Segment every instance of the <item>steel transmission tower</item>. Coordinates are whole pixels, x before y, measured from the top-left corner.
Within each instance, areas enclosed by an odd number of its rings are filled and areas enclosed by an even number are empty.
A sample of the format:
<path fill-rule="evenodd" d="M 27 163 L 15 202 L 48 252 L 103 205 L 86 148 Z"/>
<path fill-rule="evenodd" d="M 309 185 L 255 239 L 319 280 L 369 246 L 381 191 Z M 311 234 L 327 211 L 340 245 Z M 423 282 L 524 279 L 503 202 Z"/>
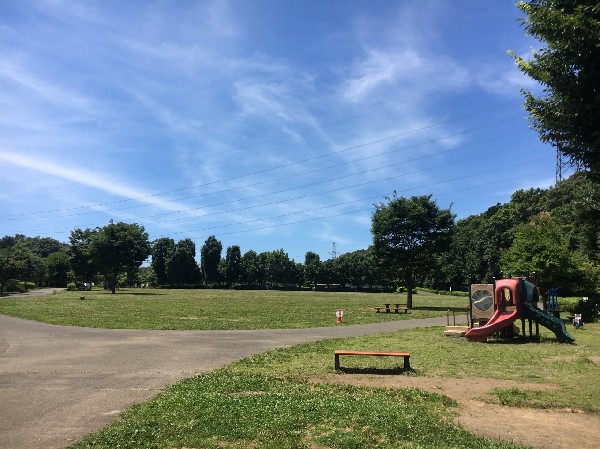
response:
<path fill-rule="evenodd" d="M 572 162 L 568 157 L 563 154 L 558 147 L 556 150 L 556 166 L 555 181 L 555 185 L 557 184 L 570 175 L 581 170 L 581 164 L 578 162 Z M 574 169 L 571 173 L 569 169 Z M 567 170 L 569 172 L 567 175 Z"/>
<path fill-rule="evenodd" d="M 333 259 L 337 258 L 336 243 L 334 242 L 332 242 L 332 252 L 331 250 L 330 254 Z"/>

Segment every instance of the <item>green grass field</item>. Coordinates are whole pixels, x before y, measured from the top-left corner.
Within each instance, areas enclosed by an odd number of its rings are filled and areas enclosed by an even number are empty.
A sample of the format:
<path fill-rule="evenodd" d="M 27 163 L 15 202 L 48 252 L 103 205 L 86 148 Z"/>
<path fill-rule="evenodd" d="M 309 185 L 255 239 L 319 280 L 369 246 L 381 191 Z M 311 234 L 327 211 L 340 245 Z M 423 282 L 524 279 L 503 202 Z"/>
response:
<path fill-rule="evenodd" d="M 335 326 L 335 310 L 344 309 L 343 324 L 347 325 L 372 323 L 390 320 L 424 318 L 445 315 L 447 310 L 466 311 L 469 298 L 451 297 L 428 294 L 413 295 L 414 309 L 410 314 L 376 313 L 373 307 L 389 303 L 406 303 L 406 294 L 396 294 L 312 292 L 213 290 L 193 290 L 125 289 L 112 296 L 108 291 L 71 292 L 65 291 L 45 297 L 0 297 L 0 312 L 7 315 L 55 324 L 89 327 L 111 328 L 198 330 L 291 328 L 302 328 Z M 466 315 L 459 318 L 466 323 Z M 85 296 L 85 300 L 79 300 L 80 296 Z"/>
<path fill-rule="evenodd" d="M 129 410 L 114 424 L 91 435 L 73 447 L 82 448 L 319 448 L 517 448 L 517 445 L 477 437 L 456 424 L 457 404 L 445 396 L 414 389 L 356 387 L 327 383 L 331 376 L 345 376 L 333 372 L 333 349 L 397 350 L 410 351 L 413 371 L 407 375 L 434 379 L 439 377 L 493 379 L 511 381 L 510 386 L 493 389 L 483 400 L 510 406 L 567 409 L 600 415 L 600 384 L 596 381 L 600 359 L 600 324 L 587 324 L 581 329 L 570 329 L 577 342 L 572 345 L 557 343 L 554 334 L 541 327 L 541 342 L 520 341 L 480 343 L 442 335 L 443 328 L 430 328 L 339 340 L 328 340 L 272 351 L 245 359 L 221 369 L 186 380 L 168 388 L 154 399 Z M 66 292 L 39 298 L 0 298 L 0 313 L 57 324 L 112 328 L 169 329 L 253 329 L 334 326 L 336 309 L 345 310 L 344 325 L 361 324 L 380 321 L 443 316 L 448 309 L 462 312 L 466 307 L 467 298 L 420 294 L 414 297 L 414 309 L 410 315 L 377 313 L 372 308 L 387 303 L 405 302 L 405 295 L 313 292 L 192 290 L 121 290 L 116 296 L 96 289 L 91 292 Z M 350 363 L 368 373 L 401 372 L 402 360 L 391 358 L 352 358 Z M 552 384 L 552 389 L 533 393 L 515 383 Z"/>
<path fill-rule="evenodd" d="M 589 413 L 600 414 L 600 385 L 597 381 L 600 362 L 600 324 L 587 324 L 579 329 L 568 328 L 577 341 L 574 345 L 558 343 L 553 332 L 540 328 L 540 342 L 514 340 L 483 343 L 473 342 L 461 337 L 443 337 L 443 328 L 428 328 L 340 340 L 327 340 L 274 351 L 246 359 L 229 368 L 236 372 L 257 373 L 268 372 L 275 376 L 303 379 L 325 376 L 331 373 L 334 349 L 377 350 L 387 349 L 411 352 L 412 375 L 431 377 L 455 378 L 476 377 L 512 381 L 517 383 L 548 384 L 558 387 L 554 390 L 530 392 L 514 387 L 497 389 L 490 400 L 507 405 L 541 408 L 567 408 Z M 402 359 L 388 358 L 352 358 L 348 362 L 354 366 L 394 371 L 402 367 Z"/>
<path fill-rule="evenodd" d="M 443 337 L 441 328 L 422 329 L 365 337 L 330 340 L 277 350 L 245 359 L 222 369 L 178 383 L 147 403 L 132 408 L 114 425 L 89 436 L 74 448 L 282 448 L 477 448 L 484 449 L 521 447 L 510 443 L 485 439 L 468 432 L 456 424 L 457 404 L 445 396 L 416 389 L 360 387 L 327 383 L 327 379 L 345 374 L 333 374 L 332 355 L 335 348 L 371 349 L 390 348 L 410 350 L 415 371 L 409 375 L 454 377 L 475 376 L 480 378 L 505 379 L 530 383 L 550 383 L 558 387 L 552 391 L 532 394 L 517 388 L 497 392 L 486 400 L 517 406 L 553 408 L 565 407 L 589 413 L 600 413 L 600 387 L 597 382 L 597 359 L 600 355 L 600 324 L 589 324 L 574 332 L 577 345 L 557 344 L 550 333 L 543 332 L 540 343 L 479 343 L 460 338 Z M 392 370 L 403 362 L 387 359 L 352 361 L 355 365 L 369 366 L 371 372 Z"/>

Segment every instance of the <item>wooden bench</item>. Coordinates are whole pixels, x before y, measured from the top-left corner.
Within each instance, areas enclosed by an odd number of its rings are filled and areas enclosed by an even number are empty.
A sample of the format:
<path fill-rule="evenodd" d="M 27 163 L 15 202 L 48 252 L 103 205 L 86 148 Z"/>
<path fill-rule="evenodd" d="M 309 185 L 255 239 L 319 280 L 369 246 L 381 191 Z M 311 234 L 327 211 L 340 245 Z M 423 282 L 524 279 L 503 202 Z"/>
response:
<path fill-rule="evenodd" d="M 381 356 L 404 357 L 403 371 L 410 371 L 410 354 L 406 352 L 388 352 L 366 351 L 344 350 L 335 350 L 335 370 L 340 370 L 340 355 L 349 356 L 349 355 L 356 356 Z"/>

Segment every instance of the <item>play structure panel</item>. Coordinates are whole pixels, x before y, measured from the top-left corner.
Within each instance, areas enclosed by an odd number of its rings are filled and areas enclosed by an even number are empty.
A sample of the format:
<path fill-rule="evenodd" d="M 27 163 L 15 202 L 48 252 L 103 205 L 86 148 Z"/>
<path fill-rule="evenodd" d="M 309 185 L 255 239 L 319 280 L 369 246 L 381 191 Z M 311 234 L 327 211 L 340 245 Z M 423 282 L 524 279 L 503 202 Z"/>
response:
<path fill-rule="evenodd" d="M 494 315 L 494 297 L 493 284 L 471 284 L 471 293 L 473 302 L 472 313 L 472 317 L 474 321 L 488 321 Z"/>

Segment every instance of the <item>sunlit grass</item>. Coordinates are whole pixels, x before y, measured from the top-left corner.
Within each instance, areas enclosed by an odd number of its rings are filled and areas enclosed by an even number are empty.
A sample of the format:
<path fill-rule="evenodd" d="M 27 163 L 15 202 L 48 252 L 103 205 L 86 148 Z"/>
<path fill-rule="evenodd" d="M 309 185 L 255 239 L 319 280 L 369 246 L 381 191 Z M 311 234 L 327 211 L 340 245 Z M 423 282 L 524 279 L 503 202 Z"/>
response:
<path fill-rule="evenodd" d="M 519 446 L 478 438 L 456 425 L 453 420 L 455 402 L 443 396 L 416 389 L 384 389 L 310 383 L 296 379 L 275 377 L 268 374 L 248 374 L 222 369 L 177 384 L 153 400 L 130 410 L 115 425 L 89 436 L 75 448 L 274 448 L 457 448 L 515 448 Z"/>
<path fill-rule="evenodd" d="M 592 413 L 600 413 L 600 384 L 597 379 L 600 366 L 600 324 L 586 324 L 582 329 L 569 329 L 576 340 L 575 344 L 557 343 L 554 333 L 541 328 L 541 342 L 518 341 L 480 343 L 457 337 L 444 337 L 442 328 L 428 328 L 340 340 L 327 340 L 274 351 L 248 358 L 234 365 L 230 369 L 237 372 L 260 373 L 267 369 L 274 375 L 295 377 L 301 379 L 327 377 L 333 370 L 333 353 L 335 349 L 378 350 L 406 351 L 411 353 L 412 375 L 431 377 L 458 378 L 484 378 L 522 383 L 549 384 L 553 389 L 532 392 L 518 387 L 500 388 L 492 391 L 492 396 L 484 399 L 507 405 L 546 408 L 570 408 Z M 347 363 L 357 367 L 369 367 L 384 371 L 402 368 L 402 359 L 372 357 L 367 359 L 350 359 Z"/>
<path fill-rule="evenodd" d="M 376 313 L 373 307 L 389 303 L 406 303 L 406 294 L 396 294 L 312 292 L 213 290 L 196 290 L 124 289 L 113 295 L 103 289 L 84 292 L 64 292 L 44 297 L 13 298 L 9 297 L 0 298 L 0 313 L 55 324 L 89 327 L 112 328 L 199 330 L 234 329 L 302 328 L 335 326 L 335 312 L 339 309 L 344 310 L 343 325 L 362 324 L 405 319 L 444 316 L 447 309 L 466 310 L 468 299 L 427 294 L 414 296 L 414 309 L 410 314 Z"/>

